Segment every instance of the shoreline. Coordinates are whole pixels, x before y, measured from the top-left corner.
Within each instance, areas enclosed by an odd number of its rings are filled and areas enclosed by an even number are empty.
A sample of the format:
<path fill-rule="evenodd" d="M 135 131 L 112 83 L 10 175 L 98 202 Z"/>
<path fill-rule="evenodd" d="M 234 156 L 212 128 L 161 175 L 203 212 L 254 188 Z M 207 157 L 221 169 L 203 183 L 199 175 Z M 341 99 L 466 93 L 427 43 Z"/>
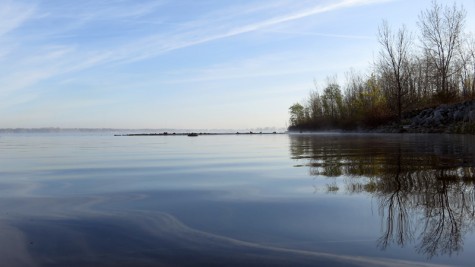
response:
<path fill-rule="evenodd" d="M 360 127 L 353 130 L 338 128 L 325 129 L 324 131 L 350 133 L 434 133 L 457 134 L 466 134 L 475 135 L 475 100 L 469 100 L 463 102 L 451 104 L 445 104 L 430 108 L 407 112 L 400 122 L 392 121 L 373 128 L 368 128 Z M 313 129 L 303 127 L 293 126 L 289 128 L 289 132 L 322 132 L 316 127 Z"/>
<path fill-rule="evenodd" d="M 113 136 L 197 136 L 206 135 L 204 136 L 213 135 L 277 135 L 286 134 L 286 132 L 255 132 L 249 131 L 251 132 L 246 132 L 224 133 L 207 133 L 199 132 L 201 133 L 193 132 L 176 132 L 170 133 L 166 132 L 160 133 L 147 133 L 127 134 L 116 134 Z"/>

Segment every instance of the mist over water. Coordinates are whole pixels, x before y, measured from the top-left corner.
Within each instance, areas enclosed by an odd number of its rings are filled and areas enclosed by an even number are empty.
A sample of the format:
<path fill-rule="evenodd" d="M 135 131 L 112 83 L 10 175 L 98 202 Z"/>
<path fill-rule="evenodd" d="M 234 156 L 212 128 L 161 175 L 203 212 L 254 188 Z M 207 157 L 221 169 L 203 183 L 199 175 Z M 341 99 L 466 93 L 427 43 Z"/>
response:
<path fill-rule="evenodd" d="M 297 134 L 293 135 L 201 136 L 194 138 L 179 136 L 117 137 L 99 134 L 35 134 L 19 135 L 11 134 L 0 137 L 0 255 L 5 266 L 263 266 L 424 266 L 441 265 L 472 266 L 475 243 L 473 232 L 475 213 L 474 183 L 475 173 L 475 139 L 471 136 L 409 135 Z"/>

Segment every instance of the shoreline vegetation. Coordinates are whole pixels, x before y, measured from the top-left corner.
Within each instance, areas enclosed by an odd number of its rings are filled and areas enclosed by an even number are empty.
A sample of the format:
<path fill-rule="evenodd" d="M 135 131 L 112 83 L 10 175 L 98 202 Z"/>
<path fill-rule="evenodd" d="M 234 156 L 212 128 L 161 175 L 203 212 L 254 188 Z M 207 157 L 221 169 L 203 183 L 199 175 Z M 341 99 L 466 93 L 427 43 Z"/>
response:
<path fill-rule="evenodd" d="M 378 28 L 377 39 L 380 45 L 377 58 L 372 65 L 370 74 L 361 74 L 352 69 L 347 73 L 345 84 L 341 86 L 335 77 L 329 77 L 322 88 L 315 82 L 315 88 L 304 101 L 295 103 L 289 108 L 290 118 L 289 132 L 338 130 L 345 131 L 374 132 L 454 133 L 465 134 L 475 134 L 475 39 L 472 33 L 465 32 L 466 12 L 462 6 L 440 4 L 433 0 L 430 7 L 419 14 L 417 26 L 419 31 L 416 35 L 410 32 L 404 25 L 395 30 L 384 20 Z"/>

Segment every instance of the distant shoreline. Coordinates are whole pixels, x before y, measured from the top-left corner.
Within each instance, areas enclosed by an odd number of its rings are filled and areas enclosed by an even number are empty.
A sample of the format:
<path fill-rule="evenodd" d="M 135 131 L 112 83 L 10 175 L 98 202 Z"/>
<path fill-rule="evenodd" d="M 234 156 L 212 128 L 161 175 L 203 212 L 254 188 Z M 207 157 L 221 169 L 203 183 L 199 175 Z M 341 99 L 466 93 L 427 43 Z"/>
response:
<path fill-rule="evenodd" d="M 126 134 L 131 134 L 158 133 L 162 134 L 166 132 L 169 133 L 193 133 L 220 134 L 225 133 L 229 134 L 238 132 L 242 134 L 252 132 L 256 134 L 262 132 L 262 133 L 285 132 L 287 128 L 281 127 L 246 128 L 240 129 L 229 129 L 225 128 L 221 129 L 217 128 L 209 129 L 204 128 L 200 129 L 174 128 L 71 128 L 49 127 L 38 127 L 36 128 L 0 128 L 0 134 L 20 134 L 39 133 L 43 134 L 52 133 L 93 133 Z"/>
<path fill-rule="evenodd" d="M 227 132 L 220 133 L 192 132 L 174 132 L 168 133 L 170 132 L 154 133 L 147 133 L 127 134 L 116 134 L 113 136 L 199 136 L 203 135 L 207 136 L 212 135 L 268 135 L 287 134 L 284 132 L 254 132 L 251 131 L 247 132 L 237 132 L 233 133 Z"/>

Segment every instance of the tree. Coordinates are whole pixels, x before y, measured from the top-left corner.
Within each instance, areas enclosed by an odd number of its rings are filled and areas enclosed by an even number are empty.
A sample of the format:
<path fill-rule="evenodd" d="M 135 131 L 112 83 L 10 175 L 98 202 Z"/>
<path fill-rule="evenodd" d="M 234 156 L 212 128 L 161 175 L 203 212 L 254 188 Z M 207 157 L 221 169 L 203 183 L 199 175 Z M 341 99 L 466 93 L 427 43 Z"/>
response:
<path fill-rule="evenodd" d="M 329 82 L 327 86 L 324 90 L 324 92 L 322 98 L 322 104 L 324 109 L 325 115 L 333 120 L 335 120 L 339 118 L 342 113 L 343 107 L 343 98 L 341 93 L 340 86 L 335 82 Z"/>
<path fill-rule="evenodd" d="M 304 106 L 303 106 L 299 103 L 295 103 L 289 108 L 290 116 L 290 122 L 291 126 L 296 126 L 300 125 L 304 122 L 305 118 Z"/>
<path fill-rule="evenodd" d="M 421 31 L 421 42 L 426 55 L 435 69 L 434 80 L 438 89 L 438 95 L 443 101 L 447 101 L 454 97 L 454 90 L 451 90 L 449 83 L 451 76 L 458 71 L 454 63 L 461 55 L 461 40 L 466 16 L 466 12 L 461 8 L 457 8 L 455 2 L 452 7 L 439 5 L 436 1 L 433 1 L 431 9 L 422 12 L 419 16 L 419 27 Z"/>
<path fill-rule="evenodd" d="M 318 120 L 322 118 L 323 114 L 322 107 L 322 103 L 320 95 L 317 91 L 312 91 L 309 96 L 308 103 L 310 113 L 310 117 L 313 122 L 317 122 Z"/>
<path fill-rule="evenodd" d="M 475 97 L 475 40 L 472 35 L 465 43 L 465 49 L 463 49 L 462 60 L 463 67 L 460 74 L 461 78 L 462 94 L 464 98 L 468 98 L 470 99 Z"/>
<path fill-rule="evenodd" d="M 390 104 L 394 103 L 395 105 L 394 109 L 400 121 L 402 117 L 402 113 L 405 108 L 402 104 L 408 102 L 407 96 L 409 93 L 409 80 L 410 74 L 409 51 L 412 39 L 405 26 L 399 29 L 398 33 L 394 33 L 385 20 L 378 30 L 378 40 L 381 45 L 379 65 L 379 68 L 382 73 L 382 78 L 386 80 L 385 85 L 386 96 Z"/>

